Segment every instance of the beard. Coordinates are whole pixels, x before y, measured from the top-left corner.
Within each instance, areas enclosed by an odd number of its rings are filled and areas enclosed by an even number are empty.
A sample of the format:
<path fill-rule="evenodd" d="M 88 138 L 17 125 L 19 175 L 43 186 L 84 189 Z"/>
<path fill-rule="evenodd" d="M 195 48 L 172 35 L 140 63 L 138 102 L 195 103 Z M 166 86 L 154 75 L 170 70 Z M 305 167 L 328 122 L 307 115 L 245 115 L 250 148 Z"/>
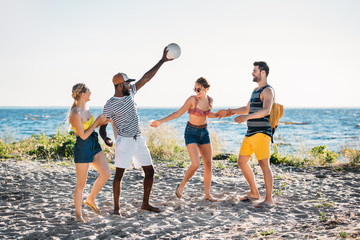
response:
<path fill-rule="evenodd" d="M 253 77 L 253 82 L 260 82 L 261 78 L 260 78 L 256 76 Z"/>
<path fill-rule="evenodd" d="M 129 90 L 125 88 L 123 88 L 122 92 L 124 96 L 129 96 L 130 94 Z"/>

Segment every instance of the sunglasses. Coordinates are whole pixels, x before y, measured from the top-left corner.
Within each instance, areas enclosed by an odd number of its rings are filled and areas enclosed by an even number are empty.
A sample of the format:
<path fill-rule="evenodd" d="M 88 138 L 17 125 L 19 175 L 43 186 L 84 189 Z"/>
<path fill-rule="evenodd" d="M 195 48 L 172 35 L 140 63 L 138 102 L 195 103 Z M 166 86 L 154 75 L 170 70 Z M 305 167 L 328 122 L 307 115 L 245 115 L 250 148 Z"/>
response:
<path fill-rule="evenodd" d="M 194 91 L 200 93 L 201 92 L 201 88 L 194 88 Z"/>

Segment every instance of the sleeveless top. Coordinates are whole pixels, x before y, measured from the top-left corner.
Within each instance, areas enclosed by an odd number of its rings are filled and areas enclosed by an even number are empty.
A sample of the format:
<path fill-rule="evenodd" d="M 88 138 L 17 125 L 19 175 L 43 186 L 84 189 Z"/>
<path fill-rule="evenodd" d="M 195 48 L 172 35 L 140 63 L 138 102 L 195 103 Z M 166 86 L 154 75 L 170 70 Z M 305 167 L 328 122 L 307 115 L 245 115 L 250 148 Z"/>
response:
<path fill-rule="evenodd" d="M 84 131 L 86 131 L 89 127 L 93 125 L 94 121 L 94 116 L 92 115 L 90 119 L 87 121 L 82 123 L 83 125 Z M 72 126 L 71 130 L 72 128 L 76 134 L 77 133 L 76 129 L 74 129 L 76 128 Z"/>
<path fill-rule="evenodd" d="M 212 100 L 208 95 L 207 98 L 209 102 L 210 109 L 206 111 L 203 111 L 198 108 L 197 107 L 198 101 L 199 101 L 197 97 L 195 97 L 195 108 L 191 109 L 188 110 L 188 113 L 191 114 L 195 115 L 196 116 L 202 117 L 206 117 L 210 115 L 212 110 L 212 106 L 211 101 Z"/>
<path fill-rule="evenodd" d="M 271 127 L 269 123 L 269 119 L 270 115 L 268 115 L 261 118 L 251 119 L 247 120 L 247 124 L 248 128 L 247 132 L 245 136 L 249 137 L 253 135 L 258 133 L 262 133 L 272 137 L 272 132 Z M 249 114 L 254 113 L 260 111 L 263 107 L 263 103 L 261 102 L 260 95 L 265 88 L 270 87 L 272 86 L 268 85 L 254 91 L 252 94 L 250 101 L 250 105 Z"/>

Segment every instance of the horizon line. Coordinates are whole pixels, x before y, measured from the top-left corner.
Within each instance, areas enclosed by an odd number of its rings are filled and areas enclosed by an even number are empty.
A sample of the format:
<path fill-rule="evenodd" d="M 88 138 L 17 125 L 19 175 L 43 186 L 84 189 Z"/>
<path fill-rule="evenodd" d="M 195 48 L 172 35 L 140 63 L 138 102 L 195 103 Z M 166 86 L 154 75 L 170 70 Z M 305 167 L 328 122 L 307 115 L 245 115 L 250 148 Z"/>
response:
<path fill-rule="evenodd" d="M 285 106 L 284 104 L 284 108 L 293 109 L 344 109 L 360 109 L 360 106 L 332 106 L 310 106 L 312 107 L 306 106 Z M 0 109 L 22 109 L 43 108 L 53 108 L 51 109 L 62 108 L 60 109 L 66 108 L 70 109 L 70 107 L 68 106 L 0 106 Z M 168 109 L 181 108 L 181 106 L 138 106 L 138 108 L 151 109 Z M 213 107 L 216 109 L 223 108 L 225 109 L 230 108 L 238 108 L 241 106 L 221 106 L 217 107 Z M 105 106 L 91 106 L 91 108 L 102 108 Z"/>

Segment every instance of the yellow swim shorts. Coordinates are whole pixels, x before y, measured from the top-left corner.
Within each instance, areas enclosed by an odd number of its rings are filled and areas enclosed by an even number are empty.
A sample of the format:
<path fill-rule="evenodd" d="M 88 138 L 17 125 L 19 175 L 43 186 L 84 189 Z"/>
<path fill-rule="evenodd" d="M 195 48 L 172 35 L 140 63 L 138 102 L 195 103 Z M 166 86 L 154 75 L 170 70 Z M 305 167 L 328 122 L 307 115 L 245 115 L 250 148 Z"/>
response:
<path fill-rule="evenodd" d="M 270 145 L 271 137 L 265 134 L 261 133 L 257 133 L 249 137 L 245 137 L 242 143 L 240 150 L 239 155 L 247 156 L 251 156 L 254 152 L 256 157 L 259 160 L 270 158 Z"/>

